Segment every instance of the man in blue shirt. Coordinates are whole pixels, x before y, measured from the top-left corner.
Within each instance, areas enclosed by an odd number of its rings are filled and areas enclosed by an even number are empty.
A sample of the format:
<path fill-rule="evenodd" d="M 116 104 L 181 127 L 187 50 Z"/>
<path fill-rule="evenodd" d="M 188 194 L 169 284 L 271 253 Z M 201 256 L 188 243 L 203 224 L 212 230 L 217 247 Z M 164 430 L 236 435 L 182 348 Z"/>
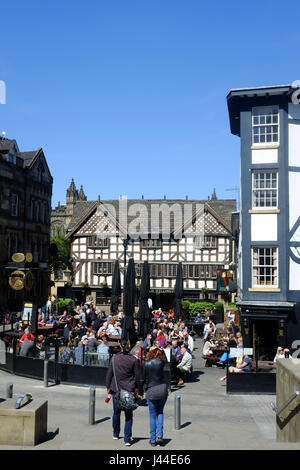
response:
<path fill-rule="evenodd" d="M 46 323 L 46 325 L 51 325 L 53 326 L 53 330 L 54 329 L 56 325 L 56 321 L 52 315 L 50 315 L 49 319 Z"/>
<path fill-rule="evenodd" d="M 202 324 L 203 319 L 200 312 L 198 312 L 194 319 L 194 323 L 197 324 Z"/>
<path fill-rule="evenodd" d="M 230 366 L 228 370 L 230 374 L 231 373 L 235 373 L 250 372 L 251 370 L 252 362 L 251 358 L 248 357 L 248 355 L 244 355 L 241 364 L 240 364 L 236 367 Z M 221 381 L 227 380 L 226 379 L 226 374 L 225 376 L 219 379 Z"/>

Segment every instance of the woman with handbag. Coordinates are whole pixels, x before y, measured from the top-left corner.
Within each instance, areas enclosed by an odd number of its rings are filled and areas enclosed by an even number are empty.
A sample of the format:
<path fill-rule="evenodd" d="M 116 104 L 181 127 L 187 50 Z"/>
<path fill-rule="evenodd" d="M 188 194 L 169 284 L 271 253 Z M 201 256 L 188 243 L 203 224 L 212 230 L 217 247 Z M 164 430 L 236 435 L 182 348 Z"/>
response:
<path fill-rule="evenodd" d="M 163 370 L 166 361 L 166 357 L 163 351 L 156 347 L 149 352 L 144 363 L 143 372 L 143 376 L 149 412 L 150 426 L 150 440 L 149 442 L 151 446 L 163 445 L 163 423 L 164 419 L 163 415 L 163 411 L 168 395 L 168 387 L 165 379 Z"/>
<path fill-rule="evenodd" d="M 121 340 L 121 352 L 113 356 L 108 369 L 106 377 L 106 385 L 108 396 L 112 395 L 113 399 L 113 417 L 112 421 L 113 427 L 113 439 L 119 439 L 120 429 L 121 411 L 123 410 L 125 415 L 124 438 L 124 442 L 126 446 L 130 446 L 132 443 L 133 410 L 137 407 L 132 399 L 136 388 L 141 389 L 141 366 L 139 361 L 133 356 L 129 354 L 130 347 L 130 343 L 124 340 Z M 125 404 L 120 403 L 120 399 L 123 400 L 123 395 Z"/>

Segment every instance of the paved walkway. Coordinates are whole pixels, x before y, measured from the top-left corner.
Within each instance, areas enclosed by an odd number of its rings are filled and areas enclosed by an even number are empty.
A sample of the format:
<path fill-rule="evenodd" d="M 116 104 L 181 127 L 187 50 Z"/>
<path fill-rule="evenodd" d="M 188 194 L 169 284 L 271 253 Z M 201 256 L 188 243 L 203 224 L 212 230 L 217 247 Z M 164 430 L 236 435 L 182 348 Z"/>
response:
<path fill-rule="evenodd" d="M 187 383 L 184 387 L 174 388 L 167 401 L 164 417 L 166 445 L 163 450 L 170 451 L 175 450 L 224 449 L 300 449 L 300 444 L 287 444 L 277 443 L 275 437 L 275 415 L 270 406 L 270 402 L 275 400 L 276 396 L 258 395 L 254 396 L 226 395 L 226 385 L 218 380 L 225 372 L 216 368 L 204 368 L 204 362 L 201 357 L 202 347 L 202 340 L 198 338 L 195 343 L 196 347 L 194 363 L 195 381 Z M 96 425 L 88 425 L 89 411 L 89 387 L 60 385 L 43 388 L 43 382 L 16 376 L 0 371 L 0 399 L 5 397 L 7 383 L 12 382 L 14 386 L 14 397 L 22 392 L 31 393 L 33 397 L 48 400 L 48 439 L 33 448 L 39 450 L 80 450 L 87 449 L 130 450 L 131 455 L 136 450 L 152 449 L 149 444 L 149 423 L 147 407 L 139 407 L 134 413 L 133 436 L 135 440 L 133 447 L 125 448 L 122 438 L 118 441 L 112 440 L 112 403 L 105 404 L 106 390 L 101 388 L 96 389 Z M 174 398 L 176 393 L 181 394 L 181 430 L 175 430 L 174 421 Z M 0 450 L 7 449 L 23 449 L 17 446 L 0 446 Z"/>

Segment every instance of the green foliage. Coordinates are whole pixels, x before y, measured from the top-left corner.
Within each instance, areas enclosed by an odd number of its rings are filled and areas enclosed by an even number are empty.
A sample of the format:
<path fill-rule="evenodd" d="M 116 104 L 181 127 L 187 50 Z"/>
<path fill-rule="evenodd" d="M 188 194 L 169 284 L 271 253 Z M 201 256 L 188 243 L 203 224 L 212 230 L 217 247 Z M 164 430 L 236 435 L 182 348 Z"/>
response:
<path fill-rule="evenodd" d="M 184 300 L 183 299 L 182 304 L 183 309 L 189 309 L 190 307 L 190 303 L 191 305 L 190 301 L 186 300 Z"/>
<path fill-rule="evenodd" d="M 217 302 L 214 304 L 214 308 L 217 310 L 219 310 L 223 311 L 224 309 L 224 304 L 221 302 Z"/>
<path fill-rule="evenodd" d="M 58 234 L 53 236 L 52 236 L 50 240 L 50 244 L 56 244 L 57 248 L 57 252 L 55 255 L 50 253 L 49 258 L 49 268 L 51 273 L 54 273 L 55 278 L 58 277 L 59 272 L 67 269 L 72 271 L 72 264 L 70 254 L 70 246 L 71 248 L 70 240 L 65 239 L 65 234 Z"/>
<path fill-rule="evenodd" d="M 228 308 L 236 308 L 236 304 L 232 302 L 231 301 L 228 305 Z"/>
<path fill-rule="evenodd" d="M 58 300 L 56 306 L 57 304 L 57 310 L 60 312 L 64 310 L 71 304 L 73 305 L 73 300 L 68 298 L 66 299 L 60 299 Z"/>
<path fill-rule="evenodd" d="M 192 318 L 196 316 L 199 311 L 202 315 L 204 315 L 205 311 L 206 308 L 211 309 L 213 308 L 213 304 L 209 302 L 191 302 L 187 300 L 183 300 L 182 303 L 183 308 L 189 308 L 189 313 Z"/>

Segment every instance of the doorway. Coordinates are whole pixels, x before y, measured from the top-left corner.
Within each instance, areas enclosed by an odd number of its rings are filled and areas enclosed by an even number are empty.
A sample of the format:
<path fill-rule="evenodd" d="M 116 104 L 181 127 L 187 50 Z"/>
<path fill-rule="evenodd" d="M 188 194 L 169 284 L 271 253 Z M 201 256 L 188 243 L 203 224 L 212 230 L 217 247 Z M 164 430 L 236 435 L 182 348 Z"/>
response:
<path fill-rule="evenodd" d="M 252 319 L 250 322 L 250 347 L 253 348 L 253 358 L 260 360 L 274 361 L 273 360 L 276 354 L 277 348 L 279 346 L 278 339 L 279 341 L 278 332 L 278 320 L 272 319 L 268 320 L 262 319 Z M 280 346 L 284 346 L 281 343 Z"/>

